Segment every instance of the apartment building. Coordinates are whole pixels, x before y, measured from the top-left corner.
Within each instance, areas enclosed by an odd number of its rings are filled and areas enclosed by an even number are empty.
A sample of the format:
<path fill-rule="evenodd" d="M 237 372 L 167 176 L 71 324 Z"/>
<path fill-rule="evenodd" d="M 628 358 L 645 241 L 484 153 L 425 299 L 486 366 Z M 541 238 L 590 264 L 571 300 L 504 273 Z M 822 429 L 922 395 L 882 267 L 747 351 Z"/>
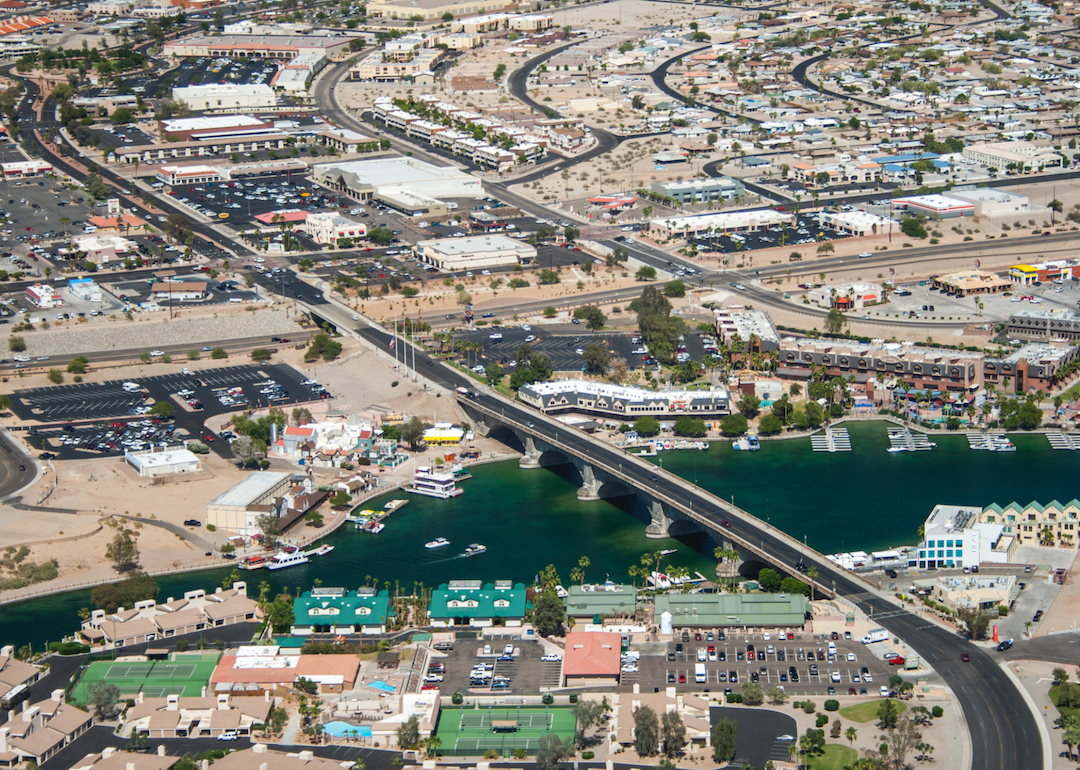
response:
<path fill-rule="evenodd" d="M 1027 504 L 1013 502 L 1003 506 L 992 504 L 984 508 L 979 515 L 979 522 L 1003 526 L 1005 534 L 1016 538 L 1021 545 L 1040 545 L 1066 547 L 1075 547 L 1080 515 L 1080 501 L 1074 499 L 1064 504 L 1056 500 L 1043 504 L 1034 501 Z"/>

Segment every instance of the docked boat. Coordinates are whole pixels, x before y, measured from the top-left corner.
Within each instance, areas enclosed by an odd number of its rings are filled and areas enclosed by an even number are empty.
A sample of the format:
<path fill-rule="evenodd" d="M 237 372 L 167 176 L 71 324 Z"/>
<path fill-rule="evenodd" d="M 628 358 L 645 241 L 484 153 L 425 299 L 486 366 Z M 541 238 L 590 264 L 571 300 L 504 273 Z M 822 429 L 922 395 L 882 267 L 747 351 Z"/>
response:
<path fill-rule="evenodd" d="M 241 563 L 238 565 L 240 569 L 248 570 L 252 570 L 264 568 L 266 565 L 267 559 L 263 556 L 251 556 L 243 559 Z"/>
<path fill-rule="evenodd" d="M 373 520 L 359 527 L 360 530 L 371 534 L 379 534 L 384 530 L 386 525 L 382 522 L 377 520 Z"/>
<path fill-rule="evenodd" d="M 314 553 L 319 556 L 324 556 L 328 554 L 334 550 L 334 546 L 327 544 L 322 544 Z"/>
<path fill-rule="evenodd" d="M 472 556 L 482 554 L 486 552 L 487 548 L 483 545 L 474 543 L 468 546 L 465 551 L 465 556 Z"/>
<path fill-rule="evenodd" d="M 308 563 L 309 559 L 307 555 L 301 551 L 297 550 L 291 552 L 281 551 L 274 555 L 266 564 L 267 569 L 273 570 L 277 570 Z"/>
<path fill-rule="evenodd" d="M 424 545 L 426 549 L 435 549 L 447 546 L 451 543 L 445 537 L 440 537 L 428 542 Z"/>
<path fill-rule="evenodd" d="M 756 433 L 750 433 L 747 435 L 748 447 L 749 451 L 758 451 L 760 448 L 760 441 Z"/>
<path fill-rule="evenodd" d="M 437 472 L 425 466 L 416 468 L 413 481 L 405 490 L 409 492 L 444 499 L 448 499 L 462 494 L 463 490 L 456 486 L 457 479 L 453 473 L 445 472 Z"/>

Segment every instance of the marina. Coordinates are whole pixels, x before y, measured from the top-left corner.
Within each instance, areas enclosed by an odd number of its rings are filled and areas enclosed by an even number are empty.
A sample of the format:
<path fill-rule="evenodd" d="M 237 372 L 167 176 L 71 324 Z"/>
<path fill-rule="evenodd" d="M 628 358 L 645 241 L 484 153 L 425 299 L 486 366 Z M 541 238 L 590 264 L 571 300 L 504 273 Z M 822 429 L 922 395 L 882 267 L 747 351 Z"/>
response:
<path fill-rule="evenodd" d="M 1080 435 L 1061 432 L 1049 432 L 1045 434 L 1050 444 L 1051 448 L 1055 450 L 1069 450 L 1073 451 L 1080 450 Z"/>
<path fill-rule="evenodd" d="M 814 434 L 810 437 L 812 450 L 816 452 L 834 453 L 852 451 L 850 439 L 847 429 L 841 428 L 826 427 L 823 433 Z"/>
<path fill-rule="evenodd" d="M 1003 432 L 970 432 L 966 434 L 971 449 L 976 450 L 1000 452 L 1016 452 L 1016 447 Z"/>
<path fill-rule="evenodd" d="M 385 520 L 398 510 L 408 504 L 409 500 L 404 498 L 399 498 L 387 502 L 381 511 L 366 509 L 346 515 L 346 520 L 353 523 L 356 530 L 371 534 L 380 534 L 386 527 Z"/>
<path fill-rule="evenodd" d="M 733 445 L 733 449 L 737 451 L 760 451 L 760 441 L 756 434 L 752 432 L 744 436 L 737 439 Z"/>
<path fill-rule="evenodd" d="M 887 451 L 891 453 L 926 451 L 936 448 L 936 443 L 930 441 L 925 434 L 915 433 L 908 428 L 889 427 L 888 432 L 890 446 Z"/>
<path fill-rule="evenodd" d="M 448 499 L 462 494 L 463 490 L 456 486 L 458 479 L 454 472 L 436 471 L 426 466 L 420 466 L 416 468 L 413 481 L 405 487 L 406 492 L 442 499 Z"/>

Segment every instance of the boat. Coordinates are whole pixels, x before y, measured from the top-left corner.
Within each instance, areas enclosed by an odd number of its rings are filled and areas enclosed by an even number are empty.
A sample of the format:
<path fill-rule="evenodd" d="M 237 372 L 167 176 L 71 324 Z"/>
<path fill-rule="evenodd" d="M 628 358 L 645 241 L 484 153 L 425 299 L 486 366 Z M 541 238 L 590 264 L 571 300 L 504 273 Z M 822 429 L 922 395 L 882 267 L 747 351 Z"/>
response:
<path fill-rule="evenodd" d="M 314 555 L 323 556 L 327 555 L 334 550 L 334 546 L 327 544 L 322 544 L 314 553 Z"/>
<path fill-rule="evenodd" d="M 902 445 L 900 446 L 895 446 L 887 448 L 887 452 L 892 453 L 897 453 L 910 451 L 914 451 L 912 447 Z"/>
<path fill-rule="evenodd" d="M 474 543 L 468 546 L 465 551 L 464 555 L 468 557 L 481 554 L 486 552 L 487 548 L 483 545 Z"/>
<path fill-rule="evenodd" d="M 439 537 L 434 540 L 429 542 L 425 544 L 425 549 L 435 549 L 447 546 L 451 543 L 445 537 Z"/>
<path fill-rule="evenodd" d="M 462 494 L 463 490 L 456 486 L 456 478 L 453 473 L 433 471 L 430 467 L 416 467 L 413 481 L 405 490 L 409 492 L 444 499 L 448 499 Z"/>
<path fill-rule="evenodd" d="M 379 534 L 384 530 L 386 525 L 380 521 L 376 520 L 373 520 L 359 527 L 360 530 L 371 534 Z"/>
<path fill-rule="evenodd" d="M 748 433 L 747 435 L 748 447 L 749 451 L 758 451 L 760 448 L 760 442 L 758 436 L 754 433 Z"/>
<path fill-rule="evenodd" d="M 273 570 L 277 570 L 308 563 L 309 559 L 307 555 L 297 549 L 290 552 L 283 550 L 274 555 L 266 564 L 267 569 Z"/>
<path fill-rule="evenodd" d="M 660 553 L 662 556 L 667 555 L 669 555 L 677 552 L 677 549 L 671 548 L 673 549 L 666 549 L 661 551 Z"/>
<path fill-rule="evenodd" d="M 267 559 L 262 556 L 251 556 L 243 559 L 243 561 L 238 565 L 240 569 L 251 570 L 259 569 L 265 567 Z"/>

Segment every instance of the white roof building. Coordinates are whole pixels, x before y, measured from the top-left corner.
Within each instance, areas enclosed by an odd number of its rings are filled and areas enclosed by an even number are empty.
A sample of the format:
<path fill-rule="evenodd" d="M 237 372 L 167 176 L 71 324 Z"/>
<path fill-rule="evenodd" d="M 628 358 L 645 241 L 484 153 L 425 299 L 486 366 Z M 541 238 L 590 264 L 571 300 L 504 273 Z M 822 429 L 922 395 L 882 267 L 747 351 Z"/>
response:
<path fill-rule="evenodd" d="M 321 164 L 313 166 L 313 175 L 316 182 L 332 187 L 343 185 L 352 191 L 364 195 L 402 189 L 418 194 L 438 198 L 470 198 L 483 194 L 480 180 L 453 166 L 438 166 L 413 158 L 399 157 Z"/>
<path fill-rule="evenodd" d="M 172 93 L 175 100 L 181 100 L 195 110 L 212 110 L 266 108 L 276 106 L 276 98 L 269 84 L 230 84 L 218 85 L 214 84 L 174 88 Z"/>
<path fill-rule="evenodd" d="M 735 233 L 743 231 L 756 231 L 773 225 L 791 221 L 792 215 L 770 209 L 739 211 L 691 216 L 675 217 L 652 219 L 649 224 L 649 229 L 665 238 L 692 235 L 698 235 L 712 231 L 716 233 Z"/>
<path fill-rule="evenodd" d="M 497 234 L 458 238 L 450 238 L 422 241 L 416 244 L 417 257 L 420 261 L 443 270 L 453 271 L 463 269 L 484 268 L 530 264 L 536 259 L 537 251 L 532 245 Z"/>
<path fill-rule="evenodd" d="M 340 239 L 356 239 L 365 237 L 367 232 L 365 223 L 354 221 L 334 212 L 317 212 L 309 214 L 300 228 L 320 244 L 328 244 L 334 247 Z"/>
<path fill-rule="evenodd" d="M 140 477 L 154 477 L 173 474 L 197 472 L 201 470 L 201 462 L 198 456 L 186 448 L 176 447 L 162 447 L 162 448 L 125 452 L 125 461 L 139 472 Z"/>

